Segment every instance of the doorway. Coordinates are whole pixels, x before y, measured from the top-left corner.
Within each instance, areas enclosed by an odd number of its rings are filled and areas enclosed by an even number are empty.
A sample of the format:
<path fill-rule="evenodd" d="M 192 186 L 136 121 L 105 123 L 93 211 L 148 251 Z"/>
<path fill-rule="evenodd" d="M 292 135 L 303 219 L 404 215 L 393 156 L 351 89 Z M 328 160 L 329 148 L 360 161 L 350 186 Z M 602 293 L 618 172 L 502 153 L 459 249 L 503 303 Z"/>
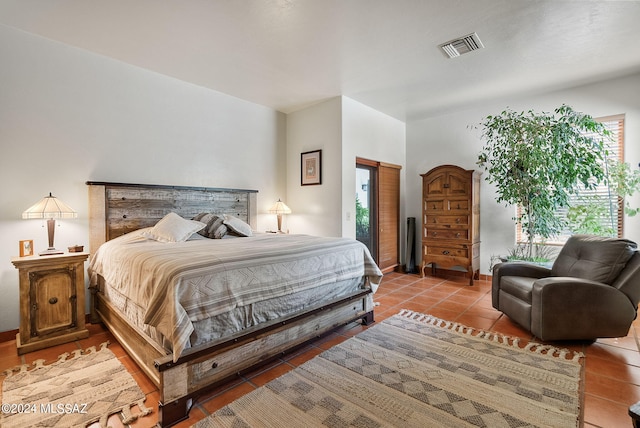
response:
<path fill-rule="evenodd" d="M 377 166 L 357 163 L 356 168 L 356 239 L 364 244 L 368 248 L 376 263 L 378 254 L 377 241 L 377 203 L 376 199 L 377 191 Z"/>
<path fill-rule="evenodd" d="M 387 163 L 360 158 L 356 158 L 356 239 L 366 245 L 374 259 L 383 273 L 395 270 L 399 265 L 399 238 L 400 174 L 401 166 Z"/>

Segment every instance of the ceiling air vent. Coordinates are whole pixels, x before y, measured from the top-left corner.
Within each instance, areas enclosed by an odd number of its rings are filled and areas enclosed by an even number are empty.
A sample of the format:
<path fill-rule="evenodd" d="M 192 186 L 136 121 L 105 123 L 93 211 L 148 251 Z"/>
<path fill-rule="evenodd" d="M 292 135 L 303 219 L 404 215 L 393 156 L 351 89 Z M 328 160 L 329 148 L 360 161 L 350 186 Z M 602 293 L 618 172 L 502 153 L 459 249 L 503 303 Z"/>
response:
<path fill-rule="evenodd" d="M 472 33 L 463 37 L 449 41 L 439 46 L 443 51 L 449 58 L 453 58 L 472 51 L 484 48 L 484 46 L 476 33 Z"/>

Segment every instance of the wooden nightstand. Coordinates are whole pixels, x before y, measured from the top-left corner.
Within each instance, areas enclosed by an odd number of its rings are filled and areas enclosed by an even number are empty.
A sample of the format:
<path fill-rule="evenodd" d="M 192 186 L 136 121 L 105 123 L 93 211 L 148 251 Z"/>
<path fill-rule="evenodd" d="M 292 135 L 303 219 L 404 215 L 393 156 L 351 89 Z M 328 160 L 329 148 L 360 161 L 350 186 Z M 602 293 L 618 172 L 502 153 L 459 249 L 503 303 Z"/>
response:
<path fill-rule="evenodd" d="M 58 255 L 19 257 L 12 258 L 12 262 L 19 271 L 20 301 L 20 321 L 19 332 L 16 337 L 18 355 L 36 350 L 88 337 L 89 333 L 85 326 L 84 262 L 88 257 L 89 253 L 68 253 Z"/>

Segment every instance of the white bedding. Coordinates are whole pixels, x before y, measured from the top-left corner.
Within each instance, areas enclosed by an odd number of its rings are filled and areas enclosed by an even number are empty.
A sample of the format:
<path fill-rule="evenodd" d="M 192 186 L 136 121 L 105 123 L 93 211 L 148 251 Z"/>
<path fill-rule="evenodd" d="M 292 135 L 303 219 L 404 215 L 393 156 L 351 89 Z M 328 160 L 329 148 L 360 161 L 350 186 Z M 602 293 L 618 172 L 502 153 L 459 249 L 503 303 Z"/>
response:
<path fill-rule="evenodd" d="M 370 286 L 375 293 L 382 275 L 365 246 L 357 241 L 344 238 L 327 238 L 304 235 L 258 234 L 251 237 L 228 239 L 202 239 L 177 243 L 162 243 L 144 238 L 140 230 L 104 243 L 92 258 L 89 267 L 90 282 L 95 286 L 99 274 L 121 298 L 134 302 L 144 313 L 144 323 L 154 328 L 169 342 L 175 360 L 190 343 L 195 324 L 207 325 L 214 319 L 230 312 L 242 313 L 260 302 L 268 301 L 311 290 L 311 295 L 323 295 L 320 287 L 337 287 L 354 280 L 361 286 Z"/>

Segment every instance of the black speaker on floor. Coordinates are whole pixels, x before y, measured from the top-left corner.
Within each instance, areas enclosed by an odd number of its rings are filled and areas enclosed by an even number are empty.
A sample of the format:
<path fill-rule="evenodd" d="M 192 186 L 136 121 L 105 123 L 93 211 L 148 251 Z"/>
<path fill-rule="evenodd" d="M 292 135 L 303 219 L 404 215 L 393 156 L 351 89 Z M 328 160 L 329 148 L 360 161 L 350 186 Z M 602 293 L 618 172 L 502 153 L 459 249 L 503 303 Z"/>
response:
<path fill-rule="evenodd" d="M 415 238 L 416 217 L 407 217 L 407 237 L 406 242 L 407 244 L 405 256 L 406 263 L 405 264 L 405 273 L 417 273 L 418 271 L 416 265 Z"/>

